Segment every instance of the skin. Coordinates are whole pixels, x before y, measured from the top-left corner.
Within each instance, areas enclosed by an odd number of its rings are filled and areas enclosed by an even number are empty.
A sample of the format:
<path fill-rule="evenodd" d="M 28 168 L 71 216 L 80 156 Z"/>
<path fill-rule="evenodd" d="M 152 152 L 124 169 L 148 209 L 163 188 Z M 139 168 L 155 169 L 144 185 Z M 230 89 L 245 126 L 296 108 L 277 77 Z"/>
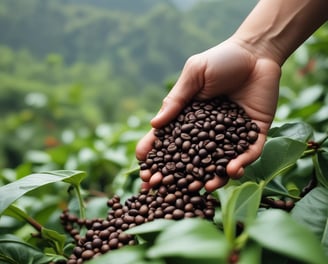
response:
<path fill-rule="evenodd" d="M 257 141 L 244 153 L 229 162 L 227 166 L 227 173 L 232 178 L 238 178 L 243 175 L 245 166 L 257 159 L 262 151 L 266 136 L 275 114 L 279 92 L 279 84 L 281 73 L 281 67 L 288 57 L 318 28 L 328 20 L 328 0 L 261 0 L 233 35 L 225 41 L 201 53 L 192 56 L 187 60 L 179 78 L 173 88 L 164 99 L 160 111 L 151 121 L 152 128 L 139 142 L 136 149 L 136 156 L 138 160 L 144 160 L 147 154 L 152 148 L 155 137 L 153 133 L 153 128 L 159 128 L 173 120 L 189 101 L 195 98 L 203 100 L 212 98 L 221 95 L 225 95 L 243 107 L 247 113 L 257 124 L 261 130 Z M 140 176 L 144 183 L 142 188 L 151 188 L 163 176 L 159 173 L 152 174 L 148 171 L 141 171 Z M 226 184 L 227 179 L 217 177 L 206 183 L 205 189 L 210 192 Z"/>

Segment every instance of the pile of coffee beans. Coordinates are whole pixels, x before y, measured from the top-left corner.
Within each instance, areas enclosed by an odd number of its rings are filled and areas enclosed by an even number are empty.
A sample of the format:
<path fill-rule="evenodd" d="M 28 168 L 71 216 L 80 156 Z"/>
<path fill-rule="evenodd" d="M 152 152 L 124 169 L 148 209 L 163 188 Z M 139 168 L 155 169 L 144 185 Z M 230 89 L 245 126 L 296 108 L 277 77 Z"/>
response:
<path fill-rule="evenodd" d="M 250 144 L 254 143 L 258 139 L 259 128 L 250 118 L 242 108 L 236 104 L 223 97 L 219 97 L 209 101 L 194 101 L 184 109 L 176 119 L 164 127 L 155 130 L 156 139 L 153 145 L 153 149 L 148 153 L 146 160 L 140 162 L 140 169 L 145 171 L 148 170 L 151 175 L 160 172 L 163 179 L 156 183 L 155 189 L 163 186 L 170 186 L 174 185 L 180 188 L 186 187 L 191 191 L 197 191 L 204 187 L 205 183 L 217 176 L 223 178 L 227 177 L 226 168 L 229 161 L 247 150 Z"/>
<path fill-rule="evenodd" d="M 212 221 L 219 202 L 210 193 L 202 191 L 206 182 L 216 177 L 227 178 L 226 166 L 230 160 L 247 150 L 250 144 L 254 143 L 258 138 L 259 128 L 238 105 L 222 97 L 209 101 L 195 101 L 186 107 L 174 121 L 162 128 L 155 130 L 156 139 L 153 145 L 153 149 L 148 153 L 146 160 L 140 162 L 140 171 L 148 170 L 150 174 L 161 173 L 162 179 L 150 190 L 141 190 L 139 194 L 129 198 L 122 204 L 119 196 L 115 195 L 112 199 L 108 200 L 109 211 L 106 219 L 81 220 L 65 210 L 61 216 L 62 224 L 74 239 L 76 245 L 67 263 L 72 264 L 80 263 L 120 247 L 137 243 L 134 237 L 124 232 L 132 227 L 161 218 L 176 220 L 193 217 L 200 217 Z M 83 237 L 79 231 L 84 226 L 87 230 Z"/>
<path fill-rule="evenodd" d="M 124 205 L 121 204 L 119 196 L 115 195 L 112 199 L 108 200 L 108 206 L 111 208 L 106 219 L 82 220 L 66 211 L 62 212 L 61 219 L 62 223 L 68 233 L 69 232 L 74 239 L 76 245 L 67 263 L 70 264 L 78 264 L 112 250 L 120 248 L 125 245 L 132 245 L 137 244 L 134 236 L 125 233 L 124 231 L 135 226 L 161 218 L 178 220 L 184 218 L 199 217 L 213 221 L 215 208 L 218 204 L 217 200 L 213 198 L 210 194 L 198 194 L 200 193 L 185 194 L 178 190 L 173 191 L 164 187 L 159 189 L 156 193 L 144 190 L 138 195 L 134 195 L 125 201 Z M 80 230 L 83 225 L 87 228 L 85 236 L 80 235 Z"/>

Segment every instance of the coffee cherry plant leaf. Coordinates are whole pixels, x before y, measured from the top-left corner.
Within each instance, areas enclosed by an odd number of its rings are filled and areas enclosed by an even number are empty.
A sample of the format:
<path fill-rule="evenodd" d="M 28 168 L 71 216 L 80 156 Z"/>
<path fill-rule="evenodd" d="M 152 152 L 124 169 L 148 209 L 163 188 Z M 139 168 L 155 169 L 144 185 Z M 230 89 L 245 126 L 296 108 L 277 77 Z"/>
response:
<path fill-rule="evenodd" d="M 260 245 L 254 241 L 248 241 L 246 245 L 240 252 L 238 258 L 238 264 L 261 264 L 261 261 L 262 249 Z"/>
<path fill-rule="evenodd" d="M 58 182 L 63 181 L 70 183 L 75 183 L 80 182 L 85 172 L 78 171 L 56 171 L 52 173 L 37 173 L 28 175 L 16 181 L 10 183 L 6 185 L 0 187 L 0 216 L 7 207 L 15 201 L 26 193 L 33 190 L 50 183 Z"/>
<path fill-rule="evenodd" d="M 316 235 L 321 242 L 326 252 L 327 257 L 328 255 L 328 194 L 328 189 L 320 186 L 313 189 L 305 196 L 301 200 L 297 202 L 295 206 L 291 212 L 292 217 L 298 222 L 304 225 Z"/>
<path fill-rule="evenodd" d="M 150 262 L 148 262 L 145 258 L 146 250 L 145 252 L 145 247 L 141 245 L 136 245 L 138 246 L 126 246 L 118 250 L 115 250 L 107 253 L 84 263 L 89 264 L 99 264 L 110 263 L 131 264 L 164 264 L 164 262 L 160 260 L 154 260 L 154 259 Z"/>
<path fill-rule="evenodd" d="M 326 187 L 324 188 L 328 188 L 328 152 L 324 151 L 320 151 L 315 155 L 313 157 L 313 161 L 316 173 L 316 177 L 320 185 Z"/>
<path fill-rule="evenodd" d="M 298 122 L 296 123 L 288 123 L 283 125 L 279 127 L 274 127 L 270 129 L 268 133 L 268 137 L 273 137 L 271 138 L 280 137 L 285 137 L 289 138 L 303 142 L 307 142 L 313 135 L 313 128 L 308 124 L 304 122 Z"/>
<path fill-rule="evenodd" d="M 70 170 L 55 170 L 53 171 L 49 171 L 41 172 L 41 173 L 63 177 L 62 181 L 73 185 L 76 186 L 80 185 L 80 184 L 85 177 L 86 177 L 86 173 L 84 171 Z"/>
<path fill-rule="evenodd" d="M 235 233 L 236 225 L 237 221 L 241 221 L 247 226 L 255 219 L 261 199 L 263 187 L 263 183 L 258 184 L 253 182 L 246 182 L 241 185 L 236 187 L 232 186 L 228 188 L 224 191 L 219 191 L 222 213 L 224 232 L 228 241 L 232 244 L 235 238 Z"/>
<path fill-rule="evenodd" d="M 147 252 L 147 256 L 150 258 L 173 257 L 179 257 L 189 259 L 191 264 L 192 263 L 197 260 L 201 260 L 207 263 L 207 260 L 212 260 L 221 261 L 227 259 L 230 250 L 230 246 L 222 233 L 209 221 L 197 218 L 191 218 L 178 221 L 164 229 L 158 236 L 154 245 Z"/>
<path fill-rule="evenodd" d="M 265 248 L 278 253 L 307 263 L 316 264 L 323 264 L 327 263 L 328 259 L 318 238 L 308 229 L 296 221 L 287 213 L 281 210 L 275 209 L 270 209 L 260 214 L 251 226 L 245 231 L 249 234 L 249 238 L 255 241 Z"/>
<path fill-rule="evenodd" d="M 47 241 L 55 251 L 56 254 L 60 254 L 61 256 L 64 252 L 64 249 L 66 240 L 66 236 L 57 232 L 57 231 L 42 227 L 41 232 L 41 236 L 42 238 L 47 240 Z"/>
<path fill-rule="evenodd" d="M 0 237 L 0 263 L 19 264 L 23 263 L 26 264 L 45 264 L 55 260 L 65 260 L 65 257 L 55 256 L 47 256 L 42 252 L 30 245 L 24 242 L 13 236 L 9 236 L 5 237 Z"/>
<path fill-rule="evenodd" d="M 249 178 L 255 178 L 259 181 L 261 180 L 265 180 L 266 184 L 274 178 L 279 175 L 280 175 L 296 163 L 297 160 L 302 156 L 304 152 L 307 147 L 306 143 L 295 140 L 289 138 L 281 137 L 273 138 L 267 141 L 260 157 L 257 161 L 246 168 L 245 172 L 245 176 Z"/>
<path fill-rule="evenodd" d="M 125 233 L 133 235 L 135 235 L 145 241 L 150 243 L 154 242 L 156 238 L 160 233 L 161 232 L 169 226 L 174 224 L 176 222 L 172 220 L 162 219 L 156 219 L 156 220 L 131 228 L 125 231 Z"/>

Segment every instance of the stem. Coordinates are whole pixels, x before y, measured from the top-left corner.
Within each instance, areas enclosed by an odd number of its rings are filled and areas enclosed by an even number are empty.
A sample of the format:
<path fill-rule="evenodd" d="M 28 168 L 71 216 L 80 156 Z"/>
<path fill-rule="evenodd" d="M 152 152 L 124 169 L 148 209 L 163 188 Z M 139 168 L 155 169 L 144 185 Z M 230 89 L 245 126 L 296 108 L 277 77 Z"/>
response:
<path fill-rule="evenodd" d="M 82 219 L 86 219 L 85 211 L 85 207 L 83 199 L 81 193 L 80 186 L 78 185 L 74 185 L 74 190 L 76 195 L 78 199 L 80 214 L 80 218 Z"/>
<path fill-rule="evenodd" d="M 316 152 L 318 150 L 314 149 L 307 149 L 309 150 L 305 150 L 302 155 L 302 157 L 304 157 L 308 155 L 310 155 Z"/>
<path fill-rule="evenodd" d="M 21 221 L 25 221 L 28 223 L 35 229 L 40 233 L 41 233 L 43 226 L 33 218 L 26 214 L 23 210 L 16 206 L 12 204 L 8 207 L 7 211 L 7 215 L 15 218 Z"/>
<path fill-rule="evenodd" d="M 328 138 L 328 135 L 327 135 L 322 139 L 317 143 L 321 146 Z"/>

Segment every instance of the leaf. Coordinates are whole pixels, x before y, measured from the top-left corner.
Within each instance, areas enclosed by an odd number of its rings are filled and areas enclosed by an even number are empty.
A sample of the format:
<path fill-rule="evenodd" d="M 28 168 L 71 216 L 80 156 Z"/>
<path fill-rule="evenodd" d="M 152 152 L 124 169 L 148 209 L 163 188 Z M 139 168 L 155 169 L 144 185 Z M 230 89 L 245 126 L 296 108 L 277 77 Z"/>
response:
<path fill-rule="evenodd" d="M 261 246 L 257 243 L 253 241 L 249 241 L 243 249 L 241 250 L 238 261 L 238 264 L 261 264 L 261 258 L 262 250 Z"/>
<path fill-rule="evenodd" d="M 23 242 L 12 236 L 0 239 L 0 263 L 21 264 L 21 263 L 28 264 L 43 264 L 51 262 L 54 258 L 46 256 L 35 248 L 28 244 Z"/>
<path fill-rule="evenodd" d="M 57 254 L 63 254 L 66 238 L 66 236 L 57 232 L 54 230 L 48 229 L 41 226 L 41 237 L 46 240 L 50 244 Z M 31 221 L 35 221 L 30 216 L 21 209 L 15 205 L 11 204 L 5 211 L 4 214 L 15 218 L 20 221 L 24 221 L 28 222 Z"/>
<path fill-rule="evenodd" d="M 221 204 L 224 231 L 229 242 L 233 243 L 235 236 L 236 223 L 238 220 L 243 222 L 246 225 L 250 224 L 256 217 L 257 212 L 261 199 L 262 193 L 262 189 L 260 185 L 256 183 L 250 182 L 246 182 L 241 185 L 236 187 L 228 188 L 226 193 L 222 195 L 223 193 L 219 191 Z"/>
<path fill-rule="evenodd" d="M 270 182 L 274 177 L 280 174 L 285 171 L 293 165 L 301 157 L 305 150 L 308 144 L 299 141 L 288 138 L 279 137 L 268 140 L 264 147 L 262 154 L 256 163 L 252 164 L 246 168 L 245 175 L 249 174 L 256 173 L 255 178 L 260 179 L 266 180 L 266 183 Z M 248 177 L 255 177 L 253 175 Z"/>
<path fill-rule="evenodd" d="M 225 260 L 229 254 L 230 248 L 223 234 L 217 230 L 214 224 L 202 219 L 194 218 L 178 221 L 164 229 L 159 235 L 155 241 L 155 245 L 148 250 L 147 256 L 151 258 L 170 257 L 179 257 L 189 259 L 200 259 L 206 262 L 209 260 Z"/>
<path fill-rule="evenodd" d="M 64 253 L 64 249 L 66 240 L 66 236 L 57 232 L 57 231 L 42 227 L 41 231 L 41 235 L 44 240 L 45 238 L 50 245 L 51 243 L 52 248 L 54 249 L 56 253 L 61 255 Z"/>
<path fill-rule="evenodd" d="M 26 193 L 30 191 L 45 185 L 51 183 L 63 181 L 70 183 L 75 183 L 80 181 L 84 172 L 78 171 L 56 171 L 49 173 L 47 172 L 31 174 L 20 179 L 16 181 L 0 187 L 0 216 L 6 208 L 16 200 L 22 196 Z"/>
<path fill-rule="evenodd" d="M 53 170 L 55 171 L 40 172 L 42 173 L 63 177 L 62 181 L 73 185 L 78 186 L 84 178 L 85 178 L 86 174 L 84 171 L 68 170 Z"/>
<path fill-rule="evenodd" d="M 316 176 L 319 183 L 320 184 L 325 187 L 328 188 L 328 152 L 321 151 L 323 152 L 319 152 L 313 157 L 314 161 L 314 164 L 316 172 Z"/>
<path fill-rule="evenodd" d="M 12 204 L 4 211 L 4 215 L 10 216 L 18 220 L 19 221 L 25 221 L 28 217 L 29 219 L 29 215 L 24 211 L 15 205 L 13 204 Z"/>
<path fill-rule="evenodd" d="M 172 220 L 162 219 L 156 219 L 156 220 L 131 228 L 125 231 L 125 233 L 135 235 L 137 235 L 143 239 L 143 240 L 152 242 L 155 240 L 159 233 L 169 226 L 175 223 L 176 222 Z"/>
<path fill-rule="evenodd" d="M 313 130 L 311 126 L 308 124 L 303 122 L 300 122 L 296 123 L 288 123 L 283 125 L 279 127 L 271 128 L 268 133 L 268 136 L 273 138 L 278 137 L 285 137 L 304 142 L 306 142 L 310 139 L 313 134 Z"/>
<path fill-rule="evenodd" d="M 304 225 L 316 235 L 321 241 L 325 249 L 327 257 L 328 255 L 328 189 L 323 187 L 316 187 L 308 193 L 305 197 L 295 204 L 295 206 L 291 212 L 292 217 L 298 222 Z"/>
<path fill-rule="evenodd" d="M 288 190 L 278 181 L 275 179 L 274 179 L 268 183 L 265 187 L 263 193 L 264 196 L 274 196 L 276 195 L 289 196 Z"/>
<path fill-rule="evenodd" d="M 136 246 L 126 246 L 118 250 L 114 250 L 107 253 L 91 260 L 86 262 L 88 264 L 96 264 L 113 263 L 128 264 L 147 263 L 144 258 L 145 256 L 145 247 L 143 246 L 138 245 Z M 161 262 L 157 263 L 161 264 Z M 155 261 L 154 264 L 156 263 L 157 264 Z"/>
<path fill-rule="evenodd" d="M 287 213 L 283 211 L 274 209 L 270 209 L 260 214 L 256 220 L 248 229 L 249 237 L 254 240 L 262 246 L 272 251 L 312 264 L 326 264 L 328 259 L 325 255 L 324 251 L 317 237 L 310 231 L 302 225 L 298 223 Z"/>

